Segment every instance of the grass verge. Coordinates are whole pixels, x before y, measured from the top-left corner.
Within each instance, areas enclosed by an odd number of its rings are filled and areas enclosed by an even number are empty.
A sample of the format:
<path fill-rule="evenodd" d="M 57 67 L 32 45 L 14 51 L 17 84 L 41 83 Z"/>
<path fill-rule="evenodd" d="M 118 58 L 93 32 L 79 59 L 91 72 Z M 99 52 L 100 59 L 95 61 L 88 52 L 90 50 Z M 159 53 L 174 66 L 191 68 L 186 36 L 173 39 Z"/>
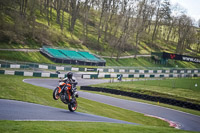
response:
<path fill-rule="evenodd" d="M 191 133 L 190 131 L 186 131 L 175 129 L 162 127 L 144 126 L 136 126 L 125 124 L 104 123 L 86 122 L 54 122 L 38 121 L 40 122 L 33 121 L 35 122 L 27 121 L 0 121 L 0 130 L 5 133 L 15 132 L 26 133 L 28 132 L 31 133 L 35 132 L 40 133 L 47 133 L 45 132 L 52 133 L 72 133 L 70 132 L 77 133 L 125 133 L 140 133 L 142 132 L 149 133 Z"/>
<path fill-rule="evenodd" d="M 118 95 L 106 93 L 101 92 L 89 91 L 82 90 L 82 91 L 87 92 L 98 94 L 109 96 L 121 99 L 130 100 L 139 102 L 146 103 L 159 106 L 168 108 L 172 109 L 177 110 L 188 113 L 200 116 L 200 111 L 189 109 L 176 106 L 166 104 L 162 103 L 161 103 L 150 101 L 140 99 L 134 98 L 129 97 L 125 96 Z"/>
<path fill-rule="evenodd" d="M 112 89 L 116 89 L 130 92 L 134 92 L 142 94 L 145 94 L 153 96 L 159 96 L 169 98 L 171 98 L 184 101 L 188 101 L 194 103 L 199 104 L 200 100 L 200 78 L 178 78 L 176 79 L 171 79 L 155 80 L 151 80 L 127 82 L 107 83 L 95 85 L 93 85 L 91 86 L 97 87 L 108 88 Z M 197 86 L 194 85 L 198 84 L 197 85 Z"/>
<path fill-rule="evenodd" d="M 44 56 L 39 52 L 27 52 L 11 51 L 1 51 L 0 54 L 0 59 L 7 60 L 16 61 L 31 62 L 43 63 L 56 64 Z"/>
<path fill-rule="evenodd" d="M 39 87 L 32 85 L 23 82 L 24 77 L 20 76 L 4 75 L 0 75 L 0 84 L 1 88 L 0 89 L 1 93 L 0 98 L 3 99 L 12 99 L 22 101 L 30 102 L 45 105 L 60 108 L 67 109 L 67 106 L 60 101 L 61 100 L 57 101 L 53 100 L 52 95 L 53 90 L 52 90 L 45 88 Z M 77 111 L 91 114 L 103 116 L 116 119 L 132 122 L 144 125 L 153 126 L 169 127 L 168 123 L 165 122 L 161 120 L 155 118 L 144 116 L 144 114 L 137 113 L 132 111 L 112 106 L 106 104 L 100 103 L 82 98 L 78 98 L 78 102 L 79 106 Z"/>
<path fill-rule="evenodd" d="M 53 133 L 60 132 L 77 132 L 82 133 L 86 132 L 88 133 L 93 132 L 97 133 L 104 132 L 113 132 L 117 133 L 123 132 L 125 133 L 132 132 L 159 133 L 157 132 L 170 133 L 178 133 L 176 132 L 185 133 L 189 133 L 189 131 L 178 130 L 169 127 L 167 123 L 161 120 L 154 118 L 145 116 L 142 114 L 120 108 L 100 103 L 89 100 L 82 98 L 78 98 L 78 105 L 79 103 L 78 111 L 81 112 L 99 115 L 116 119 L 123 120 L 140 124 L 142 124 L 141 126 L 129 125 L 124 124 L 106 123 L 101 123 L 79 122 L 57 122 L 33 121 L 35 122 L 27 121 L 0 121 L 0 130 L 3 132 L 55 132 Z M 28 84 L 23 82 L 24 77 L 20 76 L 4 75 L 0 75 L 0 89 L 1 93 L 0 98 L 7 99 L 11 99 L 29 102 L 61 108 L 66 109 L 66 105 L 65 105 L 60 101 L 56 101 L 52 99 L 52 90 Z"/>

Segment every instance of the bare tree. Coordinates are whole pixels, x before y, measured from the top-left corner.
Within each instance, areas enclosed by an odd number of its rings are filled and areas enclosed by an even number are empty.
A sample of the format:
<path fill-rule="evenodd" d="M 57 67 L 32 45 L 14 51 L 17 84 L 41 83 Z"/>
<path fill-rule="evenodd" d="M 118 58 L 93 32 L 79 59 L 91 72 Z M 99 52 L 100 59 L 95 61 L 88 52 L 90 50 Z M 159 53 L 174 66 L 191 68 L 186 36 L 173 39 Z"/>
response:
<path fill-rule="evenodd" d="M 83 10 L 83 19 L 84 17 L 83 24 L 83 34 L 85 39 L 85 43 L 87 43 L 88 39 L 88 23 L 89 11 L 91 6 L 93 2 L 94 1 L 89 0 L 85 0 Z"/>
<path fill-rule="evenodd" d="M 194 31 L 193 28 L 193 23 L 190 17 L 186 16 L 187 15 L 184 15 L 180 16 L 180 17 L 178 21 L 178 43 L 176 49 L 176 53 L 178 53 L 182 54 L 184 51 L 186 45 L 187 47 L 186 43 L 190 43 L 190 37 L 194 35 L 193 32 Z"/>
<path fill-rule="evenodd" d="M 101 11 L 99 24 L 98 27 L 98 38 L 97 36 L 98 45 L 100 45 L 101 31 L 102 29 L 101 28 L 104 14 L 106 12 L 106 8 L 107 0 L 103 0 L 102 3 L 102 7 Z"/>
<path fill-rule="evenodd" d="M 69 29 L 73 34 L 75 24 L 78 16 L 79 15 L 80 5 L 80 0 L 71 0 L 70 3 L 70 8 L 69 13 L 70 11 L 71 18 L 69 18 L 70 25 L 68 26 L 70 26 Z"/>

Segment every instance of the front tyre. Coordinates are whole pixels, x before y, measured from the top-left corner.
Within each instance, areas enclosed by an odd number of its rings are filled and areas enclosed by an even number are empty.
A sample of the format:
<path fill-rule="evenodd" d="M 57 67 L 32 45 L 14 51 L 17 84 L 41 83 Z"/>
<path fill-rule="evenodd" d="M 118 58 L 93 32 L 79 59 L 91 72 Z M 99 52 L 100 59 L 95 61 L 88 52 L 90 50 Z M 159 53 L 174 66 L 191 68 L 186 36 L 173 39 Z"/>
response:
<path fill-rule="evenodd" d="M 53 98 L 54 100 L 58 100 L 60 97 L 58 92 L 59 88 L 58 87 L 54 89 L 53 94 Z"/>
<path fill-rule="evenodd" d="M 76 111 L 78 105 L 76 99 L 74 101 L 69 103 L 68 105 L 68 109 L 72 112 Z"/>

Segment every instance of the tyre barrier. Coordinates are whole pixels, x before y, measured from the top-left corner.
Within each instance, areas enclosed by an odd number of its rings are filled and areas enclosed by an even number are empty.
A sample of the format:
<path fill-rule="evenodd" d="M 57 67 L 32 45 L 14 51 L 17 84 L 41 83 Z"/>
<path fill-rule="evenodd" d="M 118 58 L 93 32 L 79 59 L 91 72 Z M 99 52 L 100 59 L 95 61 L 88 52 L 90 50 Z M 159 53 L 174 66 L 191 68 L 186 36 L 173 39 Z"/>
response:
<path fill-rule="evenodd" d="M 81 86 L 80 89 L 81 90 L 95 91 L 108 93 L 113 94 L 125 96 L 141 99 L 151 101 L 163 103 L 167 104 L 181 107 L 191 109 L 200 111 L 200 105 L 198 104 L 196 104 L 188 102 L 177 100 L 169 98 L 160 97 L 156 96 L 151 96 L 149 95 L 136 93 L 132 92 L 128 92 L 119 90 L 104 88 L 95 87 L 85 86 Z"/>

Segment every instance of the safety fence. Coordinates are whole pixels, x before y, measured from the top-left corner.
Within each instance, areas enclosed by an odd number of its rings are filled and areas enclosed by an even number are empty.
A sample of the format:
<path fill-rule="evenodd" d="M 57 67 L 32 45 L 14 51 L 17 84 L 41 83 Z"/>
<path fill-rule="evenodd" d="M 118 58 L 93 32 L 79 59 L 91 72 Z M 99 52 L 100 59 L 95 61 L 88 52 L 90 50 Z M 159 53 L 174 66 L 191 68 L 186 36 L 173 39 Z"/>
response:
<path fill-rule="evenodd" d="M 200 77 L 200 72 L 198 71 L 195 72 L 197 73 L 156 73 L 148 74 L 150 73 L 142 74 L 144 73 L 132 74 L 114 74 L 116 73 L 108 74 L 104 73 L 96 74 L 84 74 L 83 73 L 82 78 L 86 79 L 90 79 L 105 78 L 118 78 L 120 76 L 123 78 L 170 78 L 185 77 Z"/>
<path fill-rule="evenodd" d="M 85 86 L 81 86 L 80 89 L 83 90 L 95 91 L 108 93 L 113 94 L 125 96 L 141 99 L 146 100 L 158 102 L 172 105 L 181 107 L 186 108 L 192 109 L 200 111 L 200 106 L 199 104 L 189 103 L 191 102 L 182 101 L 170 98 L 166 98 L 157 96 L 152 96 L 144 94 L 136 93 L 132 92 L 128 92 L 114 89 L 103 88 L 95 87 Z"/>
<path fill-rule="evenodd" d="M 23 76 L 38 77 L 50 77 L 54 78 L 52 77 L 57 78 L 64 78 L 68 75 L 64 74 L 60 74 L 47 72 L 36 72 L 24 71 L 20 71 L 6 70 L 0 70 L 0 74 L 11 75 L 18 75 Z"/>
<path fill-rule="evenodd" d="M 89 68 L 78 67 L 66 66 L 62 66 L 50 64 L 40 64 L 36 63 L 20 62 L 16 62 L 0 61 L 0 68 L 11 68 L 28 69 L 38 69 L 55 70 L 72 71 L 84 71 L 97 72 L 114 73 L 137 73 L 135 74 L 142 73 L 146 74 L 159 73 L 178 73 L 182 74 L 186 73 L 189 74 L 193 74 L 200 73 L 200 69 L 196 69 L 174 68 L 167 68 L 169 69 L 163 68 L 132 68 L 108 67 Z"/>
<path fill-rule="evenodd" d="M 25 64 L 16 63 L 12 64 L 14 63 L 1 63 L 0 66 L 0 68 L 11 68 L 15 69 L 13 68 L 22 69 L 28 69 L 26 70 L 31 69 L 31 70 L 38 69 L 53 70 L 73 71 L 90 71 L 97 72 L 97 68 L 81 68 L 69 66 L 60 66 L 49 64 L 45 64 L 29 63 L 23 63 Z"/>

